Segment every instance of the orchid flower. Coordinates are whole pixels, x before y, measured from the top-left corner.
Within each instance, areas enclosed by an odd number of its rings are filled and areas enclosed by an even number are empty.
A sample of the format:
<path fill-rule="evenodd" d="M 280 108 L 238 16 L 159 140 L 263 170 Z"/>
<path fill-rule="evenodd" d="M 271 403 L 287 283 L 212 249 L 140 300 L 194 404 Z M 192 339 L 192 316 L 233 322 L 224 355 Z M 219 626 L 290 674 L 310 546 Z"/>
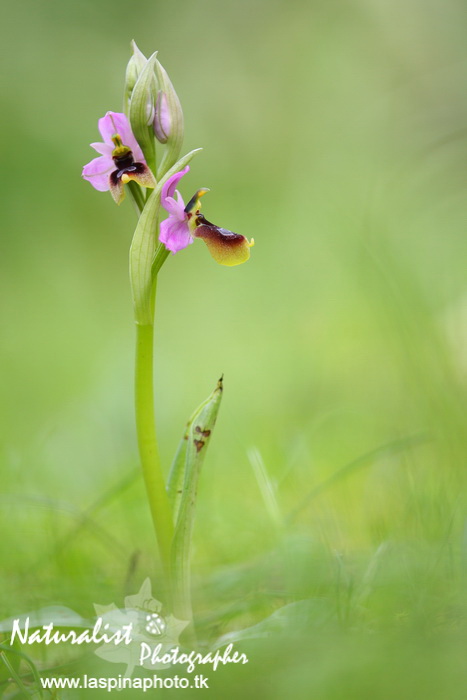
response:
<path fill-rule="evenodd" d="M 164 209 L 169 213 L 169 217 L 161 222 L 159 240 L 174 254 L 185 248 L 193 242 L 194 238 L 202 238 L 206 244 L 213 258 L 220 264 L 231 266 L 241 264 L 250 258 L 250 247 L 254 245 L 254 240 L 248 241 L 246 237 L 215 225 L 208 221 L 200 212 L 200 198 L 209 191 L 206 187 L 199 189 L 191 199 L 186 206 L 180 193 L 176 188 L 179 181 L 189 170 L 189 165 L 182 170 L 171 176 L 163 186 L 161 194 L 161 202 Z"/>
<path fill-rule="evenodd" d="M 99 120 L 98 125 L 103 141 L 90 144 L 101 155 L 91 161 L 83 168 L 82 177 L 90 182 L 94 188 L 100 191 L 110 191 L 115 202 L 119 205 L 125 196 L 124 185 L 133 180 L 143 187 L 152 188 L 156 186 L 154 175 L 146 164 L 142 150 L 133 134 L 126 115 L 122 113 L 107 112 L 105 116 Z"/>

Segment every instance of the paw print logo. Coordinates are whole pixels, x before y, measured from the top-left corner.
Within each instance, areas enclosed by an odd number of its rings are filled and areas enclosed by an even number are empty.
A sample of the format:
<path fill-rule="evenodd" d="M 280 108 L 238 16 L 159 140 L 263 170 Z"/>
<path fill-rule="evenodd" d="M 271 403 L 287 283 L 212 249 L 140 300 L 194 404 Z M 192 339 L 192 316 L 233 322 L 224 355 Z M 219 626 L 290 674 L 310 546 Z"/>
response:
<path fill-rule="evenodd" d="M 166 623 L 164 619 L 156 613 L 146 615 L 146 624 L 145 628 L 148 633 L 154 636 L 159 636 L 163 635 L 166 629 Z"/>

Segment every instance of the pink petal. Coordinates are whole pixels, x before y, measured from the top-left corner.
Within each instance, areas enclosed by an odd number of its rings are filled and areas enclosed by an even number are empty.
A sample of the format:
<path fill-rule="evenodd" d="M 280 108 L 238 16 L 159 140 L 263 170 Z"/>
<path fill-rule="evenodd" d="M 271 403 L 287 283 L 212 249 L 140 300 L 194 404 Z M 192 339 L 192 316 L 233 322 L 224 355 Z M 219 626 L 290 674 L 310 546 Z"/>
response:
<path fill-rule="evenodd" d="M 106 191 L 110 189 L 109 180 L 109 175 L 115 167 L 112 160 L 110 160 L 105 156 L 101 156 L 94 159 L 84 166 L 82 173 L 82 177 L 90 182 L 95 189 L 99 191 Z"/>
<path fill-rule="evenodd" d="M 145 162 L 142 151 L 137 141 L 132 132 L 128 119 L 124 113 L 107 112 L 105 116 L 99 120 L 98 124 L 100 133 L 106 144 L 113 146 L 112 138 L 116 133 L 120 135 L 123 143 L 131 149 L 135 160 L 139 162 Z"/>
<path fill-rule="evenodd" d="M 170 135 L 171 129 L 171 117 L 166 94 L 161 91 L 159 91 L 157 96 L 155 108 L 154 124 L 153 124 L 155 133 L 158 140 L 162 143 L 166 143 Z"/>
<path fill-rule="evenodd" d="M 171 117 L 167 99 L 166 94 L 162 92 L 160 100 L 158 100 L 160 113 L 159 116 L 159 121 L 163 131 L 166 136 L 169 137 L 171 132 Z"/>
<path fill-rule="evenodd" d="M 173 175 L 165 182 L 162 188 L 161 196 L 161 200 L 164 207 L 164 200 L 169 197 L 173 197 L 178 183 L 185 174 L 189 172 L 189 166 L 187 165 L 184 169 Z"/>
<path fill-rule="evenodd" d="M 112 137 L 115 133 L 119 133 L 119 127 L 122 121 L 119 117 L 125 115 L 120 115 L 116 113 L 108 111 L 104 117 L 98 120 L 98 127 L 104 142 L 111 146 L 112 142 Z"/>
<path fill-rule="evenodd" d="M 112 158 L 112 154 L 114 147 L 113 145 L 111 146 L 107 144 L 100 142 L 95 142 L 90 144 L 92 148 L 102 155 L 106 156 L 110 159 Z"/>
<path fill-rule="evenodd" d="M 159 240 L 174 254 L 185 248 L 193 242 L 187 223 L 175 220 L 171 217 L 161 222 Z"/>
<path fill-rule="evenodd" d="M 176 193 L 177 195 L 177 201 L 172 197 L 167 197 L 162 200 L 162 206 L 171 216 L 176 218 L 181 221 L 186 220 L 186 215 L 184 210 L 185 206 L 183 199 L 177 189 Z"/>

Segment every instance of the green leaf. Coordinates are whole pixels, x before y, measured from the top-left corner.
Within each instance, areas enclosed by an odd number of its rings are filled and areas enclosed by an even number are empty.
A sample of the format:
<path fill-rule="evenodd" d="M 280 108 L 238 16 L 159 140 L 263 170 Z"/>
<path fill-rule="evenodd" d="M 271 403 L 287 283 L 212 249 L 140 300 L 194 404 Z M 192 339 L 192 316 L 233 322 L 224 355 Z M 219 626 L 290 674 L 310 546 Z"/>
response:
<path fill-rule="evenodd" d="M 13 676 L 9 665 L 11 665 L 17 674 L 19 674 L 20 664 L 21 659 L 20 655 L 13 652 L 10 654 L 12 648 L 0 643 L 0 698 L 2 695 L 1 687 L 7 685 L 9 681 Z M 5 661 L 5 654 L 6 658 L 7 664 Z M 14 643 L 17 647 L 17 642 Z"/>
<path fill-rule="evenodd" d="M 37 693 L 42 699 L 43 695 L 39 674 L 36 667 L 31 659 L 24 653 L 12 647 L 8 648 L 0 643 L 0 658 L 9 675 L 15 682 L 23 696 L 28 698 Z M 29 667 L 36 683 L 36 689 L 30 692 L 23 683 L 19 675 L 20 665 L 22 659 Z"/>
<path fill-rule="evenodd" d="M 279 608 L 269 616 L 253 626 L 225 634 L 216 641 L 212 648 L 219 649 L 226 645 L 253 639 L 267 638 L 285 634 L 289 636 L 307 632 L 312 628 L 321 628 L 335 616 L 330 604 L 324 599 L 318 598 L 311 598 L 284 605 Z"/>
<path fill-rule="evenodd" d="M 3 663 L 9 674 L 11 678 L 16 684 L 19 689 L 20 693 L 20 697 L 26 698 L 26 699 L 30 698 L 30 694 L 25 686 L 22 681 L 15 667 L 11 663 L 5 651 L 0 651 L 0 659 Z"/>
<path fill-rule="evenodd" d="M 130 250 L 130 279 L 132 291 L 136 324 L 145 325 L 151 325 L 153 321 L 153 280 L 157 270 L 153 271 L 153 265 L 156 255 L 156 247 L 161 190 L 165 182 L 173 175 L 185 167 L 192 159 L 194 155 L 202 149 L 195 149 L 180 159 L 166 174 L 160 181 L 150 196 L 145 205 L 137 224 Z M 163 255 L 166 248 L 159 243 L 157 252 Z"/>
<path fill-rule="evenodd" d="M 195 412 L 189 422 L 183 440 L 186 444 L 186 448 L 180 447 L 173 465 L 170 481 L 169 493 L 172 497 L 177 514 L 172 550 L 172 566 L 175 614 L 181 619 L 192 620 L 190 584 L 190 567 L 192 532 L 194 524 L 196 500 L 200 471 L 218 414 L 223 390 L 222 377 L 212 393 Z M 182 458 L 183 453 L 185 457 L 184 464 Z"/>
<path fill-rule="evenodd" d="M 187 448 L 191 429 L 194 421 L 197 417 L 200 410 L 211 398 L 210 396 L 201 406 L 197 408 L 188 421 L 183 435 L 181 439 L 170 470 L 167 485 L 167 491 L 173 514 L 174 525 L 177 524 L 180 507 L 183 491 L 186 468 L 186 462 Z"/>
<path fill-rule="evenodd" d="M 273 525 L 279 533 L 282 526 L 282 516 L 276 495 L 276 487 L 268 473 L 261 454 L 257 448 L 252 448 L 248 450 L 248 458 L 253 469 L 266 509 Z"/>
<path fill-rule="evenodd" d="M 174 525 L 177 522 L 183 490 L 183 483 L 185 474 L 185 470 L 187 447 L 189 436 L 189 430 L 193 418 L 191 418 L 187 424 L 184 434 L 180 442 L 171 467 L 167 484 L 167 491 L 174 519 Z"/>
<path fill-rule="evenodd" d="M 12 617 L 0 621 L 0 632 L 7 633 L 11 633 L 14 621 L 18 619 L 20 628 L 25 628 L 27 620 L 29 621 L 29 628 L 30 630 L 42 627 L 53 622 L 55 628 L 73 628 L 84 629 L 91 628 L 93 624 L 71 609 L 64 606 L 47 606 L 31 612 L 25 613 Z"/>

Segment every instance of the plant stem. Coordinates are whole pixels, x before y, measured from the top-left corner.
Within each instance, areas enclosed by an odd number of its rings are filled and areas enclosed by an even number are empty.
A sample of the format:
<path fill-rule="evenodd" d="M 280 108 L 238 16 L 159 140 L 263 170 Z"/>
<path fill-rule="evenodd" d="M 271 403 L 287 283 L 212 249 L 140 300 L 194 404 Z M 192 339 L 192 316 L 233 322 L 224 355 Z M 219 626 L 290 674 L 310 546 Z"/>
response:
<path fill-rule="evenodd" d="M 164 245 L 159 243 L 158 247 L 156 249 L 151 272 L 154 279 L 156 279 L 159 271 L 169 255 L 170 251 L 166 249 Z"/>
<path fill-rule="evenodd" d="M 171 544 L 173 536 L 173 525 L 172 516 L 161 467 L 156 434 L 155 421 L 153 383 L 153 341 L 154 329 L 153 325 L 141 325 L 137 324 L 135 382 L 135 401 L 137 436 L 140 456 L 146 489 L 156 536 L 169 590 L 170 590 L 170 562 Z"/>
<path fill-rule="evenodd" d="M 145 196 L 142 191 L 140 186 L 136 182 L 130 181 L 128 185 L 130 193 L 138 210 L 139 214 L 141 214 L 144 208 L 145 202 Z"/>

